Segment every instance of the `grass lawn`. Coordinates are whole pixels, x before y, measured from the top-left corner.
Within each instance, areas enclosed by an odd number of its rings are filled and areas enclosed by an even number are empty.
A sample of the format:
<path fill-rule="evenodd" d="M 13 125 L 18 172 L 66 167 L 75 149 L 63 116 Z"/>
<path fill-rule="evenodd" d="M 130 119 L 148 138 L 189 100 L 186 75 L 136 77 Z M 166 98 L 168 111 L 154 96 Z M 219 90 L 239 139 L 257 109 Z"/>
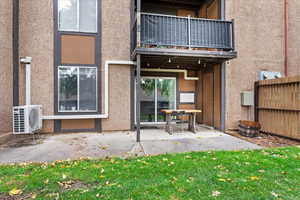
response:
<path fill-rule="evenodd" d="M 253 151 L 233 152 L 206 152 L 166 155 L 126 159 L 88 160 L 57 162 L 50 164 L 27 164 L 0 166 L 0 199 L 64 199 L 68 200 L 73 199 L 91 200 L 96 199 L 107 199 L 112 200 L 119 199 L 146 200 L 165 199 L 169 200 L 190 199 L 232 199 L 236 200 L 283 199 L 295 200 L 300 199 L 300 149 L 295 147 Z"/>

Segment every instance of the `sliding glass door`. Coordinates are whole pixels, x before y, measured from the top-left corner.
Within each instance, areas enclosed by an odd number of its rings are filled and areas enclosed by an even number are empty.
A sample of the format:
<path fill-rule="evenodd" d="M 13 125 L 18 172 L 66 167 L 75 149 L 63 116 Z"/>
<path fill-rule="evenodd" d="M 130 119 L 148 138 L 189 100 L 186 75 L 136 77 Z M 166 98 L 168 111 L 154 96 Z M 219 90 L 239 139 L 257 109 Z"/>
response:
<path fill-rule="evenodd" d="M 176 109 L 176 78 L 150 77 L 143 77 L 141 80 L 141 92 L 140 90 L 141 98 L 141 123 L 156 123 L 165 121 L 165 117 L 161 110 L 166 109 Z"/>

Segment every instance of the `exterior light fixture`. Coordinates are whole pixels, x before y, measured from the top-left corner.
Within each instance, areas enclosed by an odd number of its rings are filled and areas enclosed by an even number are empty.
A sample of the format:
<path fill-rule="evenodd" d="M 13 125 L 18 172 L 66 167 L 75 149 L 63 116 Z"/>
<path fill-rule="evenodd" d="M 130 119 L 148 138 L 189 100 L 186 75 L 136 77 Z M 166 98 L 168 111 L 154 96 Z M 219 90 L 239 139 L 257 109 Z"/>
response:
<path fill-rule="evenodd" d="M 171 60 L 171 58 L 169 58 L 168 63 L 169 63 L 173 62 Z"/>
<path fill-rule="evenodd" d="M 198 62 L 199 66 L 201 64 L 201 60 L 199 58 Z"/>

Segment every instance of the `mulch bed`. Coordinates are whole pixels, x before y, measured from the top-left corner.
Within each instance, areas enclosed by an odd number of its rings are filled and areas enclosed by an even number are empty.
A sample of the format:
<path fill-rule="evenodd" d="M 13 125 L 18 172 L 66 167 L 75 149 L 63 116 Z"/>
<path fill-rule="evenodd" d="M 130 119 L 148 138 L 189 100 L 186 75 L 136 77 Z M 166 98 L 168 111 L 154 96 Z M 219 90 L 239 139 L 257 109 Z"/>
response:
<path fill-rule="evenodd" d="M 227 134 L 240 138 L 247 141 L 261 146 L 270 148 L 275 147 L 295 146 L 300 146 L 300 141 L 295 140 L 273 135 L 262 133 L 259 134 L 258 137 L 251 138 L 240 135 L 237 131 L 226 131 Z"/>

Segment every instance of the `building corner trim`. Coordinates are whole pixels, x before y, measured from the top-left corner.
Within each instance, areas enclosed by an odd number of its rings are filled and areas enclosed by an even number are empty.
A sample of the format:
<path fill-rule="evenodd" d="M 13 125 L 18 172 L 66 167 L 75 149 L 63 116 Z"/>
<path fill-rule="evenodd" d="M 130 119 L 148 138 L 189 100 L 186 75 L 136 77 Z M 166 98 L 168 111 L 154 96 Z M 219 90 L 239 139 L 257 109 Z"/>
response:
<path fill-rule="evenodd" d="M 19 0 L 13 0 L 12 3 L 13 8 L 13 12 L 12 21 L 13 21 L 12 28 L 12 47 L 13 71 L 13 106 L 18 106 L 19 104 Z"/>

